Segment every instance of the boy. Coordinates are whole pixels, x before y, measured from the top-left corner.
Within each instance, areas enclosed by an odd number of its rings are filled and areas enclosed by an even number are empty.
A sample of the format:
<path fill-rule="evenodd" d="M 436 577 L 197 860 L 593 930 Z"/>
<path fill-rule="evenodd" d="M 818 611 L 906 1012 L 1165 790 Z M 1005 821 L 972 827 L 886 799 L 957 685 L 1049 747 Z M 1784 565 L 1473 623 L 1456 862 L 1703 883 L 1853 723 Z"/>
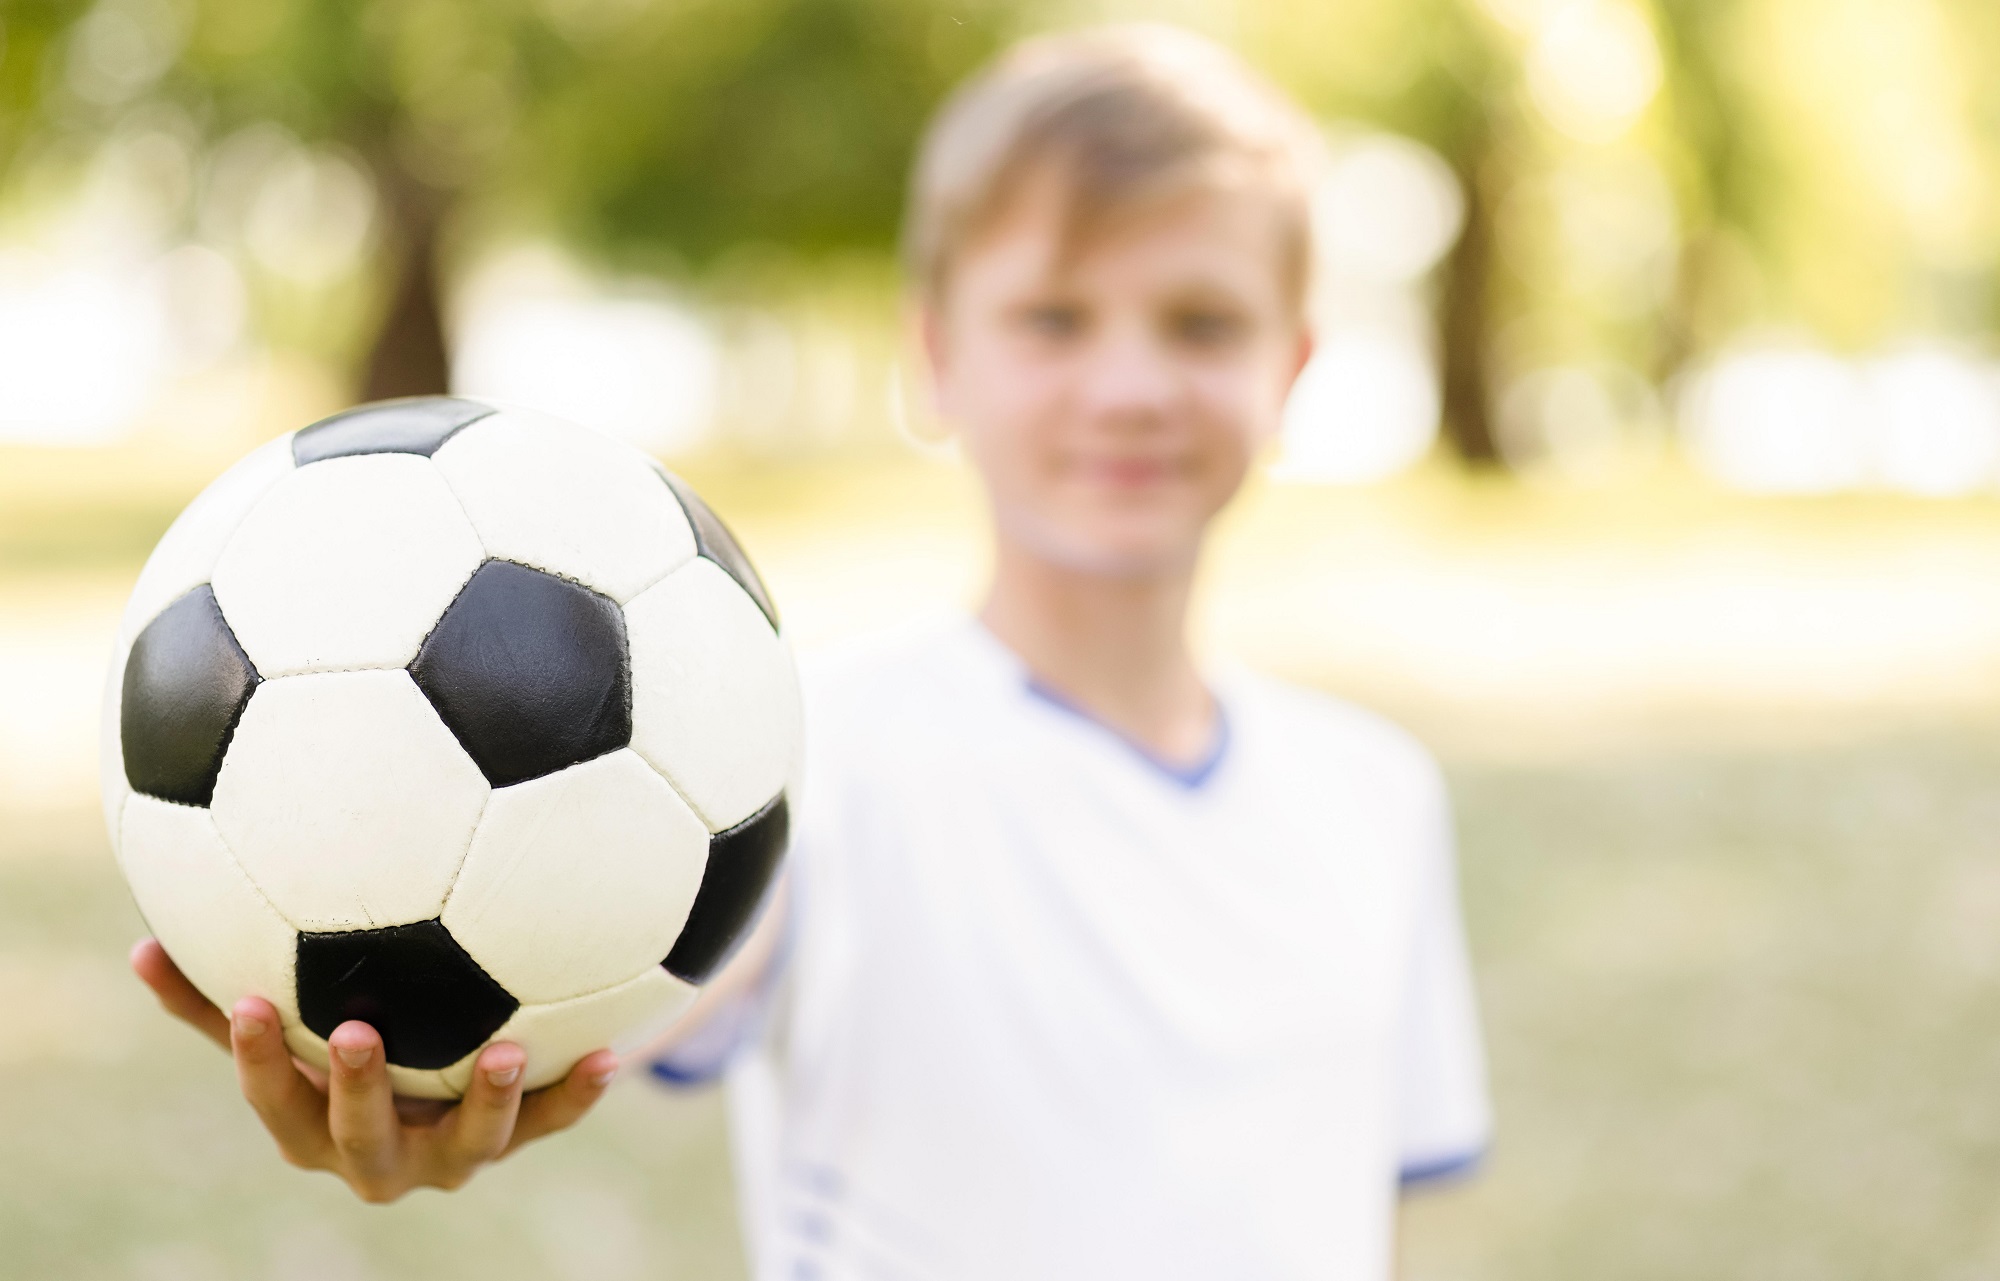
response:
<path fill-rule="evenodd" d="M 955 97 L 932 128 L 917 170 L 906 237 L 938 402 L 990 494 L 995 543 L 994 578 L 979 617 L 834 665 L 811 680 L 807 785 L 790 879 L 752 941 L 674 1034 L 655 1070 L 679 1080 L 713 1073 L 742 1039 L 757 1041 L 730 1071 L 744 1215 L 759 1276 L 777 1278 L 1385 1277 L 1397 1183 L 1466 1165 L 1486 1141 L 1483 1075 L 1455 898 L 1446 797 L 1428 756 L 1394 727 L 1332 700 L 1240 674 L 1204 675 L 1185 642 L 1189 592 L 1205 533 L 1271 435 L 1311 344 L 1304 327 L 1310 128 L 1296 110 L 1213 45 L 1163 28 L 1122 28 L 1024 44 Z M 553 1089 L 520 1100 L 518 1048 L 490 1046 L 465 1102 L 434 1125 L 398 1122 L 371 1028 L 343 1025 L 326 1094 L 290 1064 L 262 1001 L 240 1002 L 231 1021 L 193 997 L 155 947 L 136 961 L 170 1007 L 234 1043 L 244 1091 L 293 1161 L 333 1169 L 370 1200 L 465 1180 L 481 1163 L 582 1115 L 616 1066 L 600 1051 Z"/>

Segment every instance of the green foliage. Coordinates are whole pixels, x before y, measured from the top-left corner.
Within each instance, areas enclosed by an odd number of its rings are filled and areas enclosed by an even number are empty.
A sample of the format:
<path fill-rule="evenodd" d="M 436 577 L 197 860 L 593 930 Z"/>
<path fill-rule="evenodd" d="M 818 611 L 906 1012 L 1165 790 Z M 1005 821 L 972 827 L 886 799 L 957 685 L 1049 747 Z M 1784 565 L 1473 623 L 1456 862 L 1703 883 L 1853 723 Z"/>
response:
<path fill-rule="evenodd" d="M 654 7 L 591 39 L 587 75 L 571 79 L 536 105 L 509 176 L 511 194 L 544 211 L 577 241 L 622 253 L 663 243 L 696 264 L 743 244 L 766 244 L 804 255 L 889 246 L 896 230 L 904 180 L 917 132 L 945 90 L 993 50 L 1003 29 L 1000 9 L 923 0 L 774 0 L 768 3 L 701 0 L 683 5 Z"/>
<path fill-rule="evenodd" d="M 1495 114 L 1509 109 L 1504 96 L 1512 55 L 1472 0 L 1355 0 L 1337 5 L 1279 3 L 1254 6 L 1245 49 L 1316 113 L 1331 118 L 1359 118 L 1422 140 L 1456 163 L 1483 148 Z"/>
<path fill-rule="evenodd" d="M 31 139 L 50 130 L 54 123 L 45 107 L 45 90 L 62 47 L 61 38 L 85 7 L 76 0 L 11 0 L 0 12 L 0 176 L 5 174 L 5 162 L 20 151 Z"/>
<path fill-rule="evenodd" d="M 1011 12 L 991 0 L 707 0 L 651 4 L 596 0 L 421 0 L 357 5 L 346 0 L 203 0 L 188 11 L 172 64 L 142 95 L 181 108 L 212 138 L 253 122 L 274 122 L 304 139 L 351 147 L 383 181 L 403 176 L 442 191 L 525 209 L 592 247 L 626 254 L 664 247 L 697 263 L 745 241 L 765 241 L 810 253 L 885 246 L 894 238 L 902 181 L 917 130 L 942 93 L 998 45 Z M 10 52 L 0 64 L 0 156 L 58 118 L 106 132 L 139 100 L 84 102 L 62 69 L 84 21 L 84 5 L 30 0 L 7 12 Z"/>
<path fill-rule="evenodd" d="M 1970 331 L 1991 311 L 2000 193 L 2000 79 L 1983 72 L 2000 53 L 2000 7 L 1977 0 L 1595 0 L 1594 5 L 1502 0 L 1188 0 L 1175 13 L 1224 36 L 1324 118 L 1368 121 L 1424 140 L 1450 161 L 1470 195 L 1473 240 L 1441 280 L 1448 366 L 1461 401 L 1537 363 L 1611 361 L 1663 378 L 1746 327 L 1791 324 L 1858 348 L 1910 330 Z M 372 173 L 387 218 L 376 261 L 347 300 L 292 308 L 363 324 L 392 276 L 399 244 L 431 243 L 431 225 L 542 232 L 620 266 L 716 281 L 716 267 L 750 261 L 768 284 L 816 286 L 832 262 L 884 256 L 895 236 L 911 148 L 925 119 L 948 88 L 1015 34 L 1067 20 L 1157 12 L 1135 0 L 307 0 L 11 0 L 0 14 L 0 196 L 14 196 L 152 111 L 206 144 L 263 121 L 355 157 Z M 1643 25 L 1661 70 L 1659 92 L 1615 139 L 1567 137 L 1534 100 L 1536 42 L 1560 13 L 1594 6 Z M 1665 189 L 1673 242 L 1609 291 L 1577 282 L 1605 265 L 1587 204 L 1656 204 Z M 133 33 L 165 63 L 133 62 Z"/>

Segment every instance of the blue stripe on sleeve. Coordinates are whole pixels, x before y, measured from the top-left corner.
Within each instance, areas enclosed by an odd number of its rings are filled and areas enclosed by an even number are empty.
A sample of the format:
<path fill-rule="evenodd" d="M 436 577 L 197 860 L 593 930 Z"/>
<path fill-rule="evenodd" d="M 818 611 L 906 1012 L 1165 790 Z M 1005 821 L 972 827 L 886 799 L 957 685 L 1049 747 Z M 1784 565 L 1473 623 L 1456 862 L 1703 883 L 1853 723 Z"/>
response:
<path fill-rule="evenodd" d="M 675 1088 L 691 1088 L 710 1085 L 722 1077 L 737 1055 L 759 1033 L 775 987 L 791 960 L 795 944 L 802 878 L 795 869 L 789 870 L 792 899 L 778 942 L 764 972 L 754 986 L 711 1013 L 709 1021 L 681 1043 L 648 1062 L 648 1072 L 655 1080 Z M 757 919 L 768 909 L 777 887 L 775 878 L 758 910 Z"/>
<path fill-rule="evenodd" d="M 683 1068 L 664 1058 L 657 1058 L 650 1062 L 648 1069 L 651 1075 L 661 1081 L 676 1087 L 684 1088 L 708 1084 L 720 1077 L 728 1062 L 727 1058 L 718 1058 L 700 1066 Z"/>
<path fill-rule="evenodd" d="M 1484 1146 L 1459 1153 L 1406 1164 L 1399 1171 L 1399 1183 L 1404 1188 L 1450 1181 L 1471 1175 L 1485 1158 L 1487 1150 Z"/>

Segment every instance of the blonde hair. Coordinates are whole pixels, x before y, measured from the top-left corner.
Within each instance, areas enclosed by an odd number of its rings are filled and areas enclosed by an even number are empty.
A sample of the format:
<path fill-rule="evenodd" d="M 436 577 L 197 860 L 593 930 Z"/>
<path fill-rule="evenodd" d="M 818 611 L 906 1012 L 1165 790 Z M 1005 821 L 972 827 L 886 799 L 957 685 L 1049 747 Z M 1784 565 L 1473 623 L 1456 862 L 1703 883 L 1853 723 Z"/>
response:
<path fill-rule="evenodd" d="M 1173 27 L 1149 24 L 1100 27 L 1023 41 L 955 92 L 935 117 L 919 150 L 904 228 L 903 254 L 910 278 L 928 302 L 942 297 L 955 256 L 999 218 L 1029 179 L 1051 175 L 1062 193 L 1066 253 L 1121 214 L 1197 189 L 1249 189 L 1266 196 L 1279 220 L 1281 278 L 1292 306 L 1302 309 L 1311 266 L 1310 191 L 1318 157 L 1318 133 L 1299 107 L 1231 54 L 1209 40 Z"/>

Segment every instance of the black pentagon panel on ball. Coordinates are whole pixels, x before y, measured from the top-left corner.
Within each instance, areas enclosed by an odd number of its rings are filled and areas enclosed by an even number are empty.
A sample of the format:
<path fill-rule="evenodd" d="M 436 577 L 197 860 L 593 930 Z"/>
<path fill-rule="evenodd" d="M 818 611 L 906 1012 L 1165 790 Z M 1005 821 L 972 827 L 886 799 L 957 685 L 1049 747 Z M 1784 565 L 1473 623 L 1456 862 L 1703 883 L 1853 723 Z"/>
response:
<path fill-rule="evenodd" d="M 227 745 L 244 708 L 261 677 L 232 634 L 210 586 L 201 585 L 175 600 L 143 629 L 134 642 L 123 673 L 120 730 L 125 776 L 134 791 L 194 807 L 209 805 Z"/>
<path fill-rule="evenodd" d="M 369 1024 L 381 1035 L 389 1063 L 412 1069 L 441 1069 L 479 1048 L 512 1016 L 519 1004 L 462 949 L 438 919 L 356 931 L 301 933 L 298 938 L 296 984 L 301 1019 L 315 1034 L 327 1039 L 341 1023 L 355 1019 Z"/>
<path fill-rule="evenodd" d="M 788 805 L 782 793 L 751 818 L 712 837 L 702 880 L 684 927 L 663 965 L 670 973 L 690 983 L 702 983 L 736 950 L 785 853 L 789 836 Z"/>
<path fill-rule="evenodd" d="M 332 458 L 364 454 L 403 453 L 430 456 L 459 430 L 496 412 L 491 406 L 453 397 L 434 396 L 387 400 L 363 405 L 331 416 L 296 432 L 292 446 L 295 464 L 302 466 Z"/>
<path fill-rule="evenodd" d="M 661 467 L 660 472 L 684 511 L 694 531 L 699 554 L 717 565 L 730 575 L 755 602 L 775 630 L 780 626 L 774 604 L 754 567 L 729 530 L 701 498 L 679 478 Z"/>
<path fill-rule="evenodd" d="M 574 582 L 508 561 L 490 560 L 479 568 L 444 613 L 410 666 L 412 677 L 491 784 L 498 788 L 538 777 L 626 746 L 632 734 L 630 668 L 623 612 L 613 601 Z"/>

